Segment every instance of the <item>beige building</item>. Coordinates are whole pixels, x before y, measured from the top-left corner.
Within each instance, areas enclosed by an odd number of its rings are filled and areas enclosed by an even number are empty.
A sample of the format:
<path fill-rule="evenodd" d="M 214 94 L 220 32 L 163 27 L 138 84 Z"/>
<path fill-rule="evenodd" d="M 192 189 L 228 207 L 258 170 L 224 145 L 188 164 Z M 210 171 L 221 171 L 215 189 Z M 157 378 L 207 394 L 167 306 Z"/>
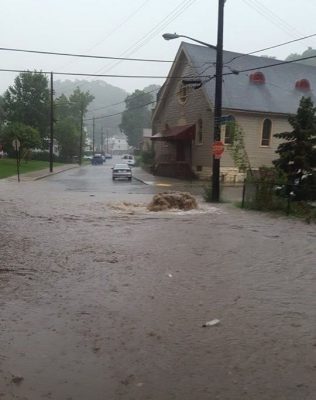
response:
<path fill-rule="evenodd" d="M 155 174 L 160 175 L 187 178 L 194 176 L 201 178 L 210 178 L 212 169 L 213 115 L 215 84 L 215 71 L 216 51 L 210 48 L 186 43 L 182 43 L 169 74 L 172 78 L 167 79 L 158 95 L 156 108 L 153 113 L 152 125 L 155 154 Z M 309 96 L 316 104 L 316 99 L 312 90 L 316 85 L 316 67 L 295 63 L 265 68 L 278 61 L 268 58 L 245 55 L 224 51 L 222 114 L 228 116 L 240 127 L 244 135 L 245 148 L 252 168 L 256 169 L 262 166 L 272 166 L 272 160 L 278 157 L 275 152 L 279 142 L 273 135 L 291 129 L 288 120 L 288 115 L 295 114 L 302 96 Z M 226 149 L 221 159 L 221 178 L 227 181 L 240 181 L 244 176 L 235 165 L 229 151 L 232 138 L 230 132 L 231 124 L 222 124 L 222 139 Z M 183 83 L 183 78 L 201 80 L 202 86 L 197 89 Z"/>

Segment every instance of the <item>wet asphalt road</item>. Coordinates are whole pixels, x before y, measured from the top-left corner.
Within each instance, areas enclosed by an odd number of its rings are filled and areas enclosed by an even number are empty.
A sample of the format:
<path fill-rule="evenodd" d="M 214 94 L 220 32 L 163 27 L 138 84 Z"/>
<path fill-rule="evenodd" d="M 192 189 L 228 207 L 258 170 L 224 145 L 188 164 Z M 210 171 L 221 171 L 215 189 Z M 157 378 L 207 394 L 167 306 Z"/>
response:
<path fill-rule="evenodd" d="M 56 190 L 60 191 L 65 190 L 93 194 L 101 193 L 110 197 L 116 197 L 114 195 L 122 195 L 132 193 L 150 193 L 151 189 L 143 183 L 133 178 L 131 182 L 125 179 L 123 179 L 112 181 L 112 168 L 114 164 L 122 162 L 121 158 L 117 156 L 111 160 L 107 160 L 103 165 L 91 166 L 93 165 L 87 165 L 80 168 L 71 170 L 61 174 L 57 174 L 50 177 L 46 180 L 52 185 L 56 185 L 57 186 Z"/>
<path fill-rule="evenodd" d="M 214 400 L 314 400 L 316 392 L 316 368 L 315 225 L 308 225 L 300 221 L 240 210 L 226 204 L 215 207 L 201 203 L 198 211 L 151 213 L 144 207 L 157 187 L 135 182 L 112 182 L 109 164 L 102 167 L 83 167 L 36 182 L 0 182 L 0 255 L 0 399 L 7 400 L 113 400 Z M 204 323 L 215 318 L 221 321 L 216 327 L 202 328 Z"/>

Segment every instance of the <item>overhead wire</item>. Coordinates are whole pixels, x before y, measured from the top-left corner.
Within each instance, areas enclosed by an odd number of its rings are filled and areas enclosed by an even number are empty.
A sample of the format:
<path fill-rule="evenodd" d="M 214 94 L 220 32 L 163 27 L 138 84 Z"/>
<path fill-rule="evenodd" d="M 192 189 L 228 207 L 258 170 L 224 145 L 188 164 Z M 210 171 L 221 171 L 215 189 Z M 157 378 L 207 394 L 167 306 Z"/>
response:
<path fill-rule="evenodd" d="M 96 77 L 119 78 L 128 78 L 133 79 L 131 78 L 140 79 L 148 79 L 146 78 L 155 79 L 181 79 L 185 77 L 181 76 L 170 76 L 166 75 L 162 76 L 158 75 L 132 75 L 110 74 L 104 74 L 88 73 L 68 72 L 46 71 L 32 71 L 28 70 L 10 69 L 6 69 L 0 68 L 0 72 L 6 72 L 25 73 L 29 72 L 36 73 L 49 74 L 53 73 L 54 75 L 71 76 L 79 76 Z M 203 77 L 207 77 L 209 75 L 207 75 Z"/>
<path fill-rule="evenodd" d="M 154 37 L 164 29 L 168 25 L 184 12 L 190 6 L 198 0 L 185 0 L 180 4 L 179 4 L 165 17 L 152 28 L 140 39 L 121 53 L 121 56 L 128 55 L 128 56 L 134 53 L 149 42 Z M 108 71 L 119 64 L 122 61 L 118 61 L 107 67 L 103 67 L 95 72 L 99 72 L 105 69 Z"/>
<path fill-rule="evenodd" d="M 284 32 L 293 37 L 295 35 L 293 32 L 297 32 L 300 34 L 296 29 L 296 28 L 290 25 L 269 9 L 258 1 L 256 0 L 243 0 L 243 2 L 247 4 L 250 7 L 254 9 L 262 16 L 268 20 L 274 25 L 276 26 Z"/>
<path fill-rule="evenodd" d="M 216 77 L 215 75 L 203 75 L 207 69 L 211 67 L 211 65 L 199 74 L 183 76 L 159 76 L 137 75 L 125 75 L 103 74 L 80 73 L 68 72 L 37 71 L 31 71 L 34 73 L 44 74 L 48 74 L 52 73 L 56 75 L 84 76 L 103 77 L 110 77 L 133 78 L 147 78 L 172 79 L 176 79 L 181 80 L 191 78 L 203 78 L 207 79 L 201 84 L 204 84 L 208 81 Z M 288 64 L 295 62 L 316 58 L 316 55 L 313 56 L 303 57 L 294 60 L 282 61 L 270 64 L 263 66 L 241 70 L 224 73 L 223 72 L 222 76 L 230 75 L 238 73 L 248 72 L 267 68 L 277 66 Z M 279 47 L 284 45 L 308 38 L 316 35 L 316 34 L 313 34 L 300 38 L 299 38 L 273 46 L 237 56 L 226 63 L 224 65 L 234 60 L 233 59 L 256 53 L 263 51 L 267 49 Z M 7 69 L 0 69 L 0 72 L 10 72 L 23 73 L 30 72 L 29 70 Z M 101 109 L 109 108 L 116 105 L 123 104 L 125 101 L 120 102 L 104 106 L 94 110 L 88 110 L 91 112 Z M 156 88 L 151 91 L 144 93 L 142 93 L 138 96 L 143 96 L 150 93 L 160 90 L 160 88 Z M 120 114 L 119 112 L 114 115 Z"/>
<path fill-rule="evenodd" d="M 172 60 L 153 59 L 137 58 L 118 57 L 112 56 L 91 55 L 85 54 L 68 53 L 62 52 L 56 52 L 36 50 L 26 49 L 14 48 L 0 47 L 0 51 L 19 52 L 26 53 L 30 53 L 46 55 L 62 56 L 71 57 L 85 58 L 100 59 L 116 60 L 125 61 L 149 62 L 162 63 L 171 63 L 174 61 Z"/>
<path fill-rule="evenodd" d="M 290 44 L 300 41 L 305 40 L 309 38 L 314 37 L 316 36 L 316 33 L 308 35 L 285 42 L 275 45 L 264 48 L 247 53 L 236 56 L 231 59 L 231 60 L 224 62 L 224 65 L 226 65 L 237 59 L 250 55 L 251 55 L 276 48 Z"/>
<path fill-rule="evenodd" d="M 144 7 L 150 0 L 145 0 L 131 13 L 110 31 L 106 36 L 106 37 L 100 40 L 96 43 L 90 47 L 84 52 L 89 52 L 100 45 L 100 44 L 105 42 L 107 40 L 116 32 L 121 28 L 124 26 L 125 28 L 126 23 L 130 21 L 140 10 L 144 8 Z M 71 63 L 67 63 L 67 64 L 61 67 L 62 68 L 66 66 L 71 64 Z M 74 61 L 71 62 L 73 63 Z"/>

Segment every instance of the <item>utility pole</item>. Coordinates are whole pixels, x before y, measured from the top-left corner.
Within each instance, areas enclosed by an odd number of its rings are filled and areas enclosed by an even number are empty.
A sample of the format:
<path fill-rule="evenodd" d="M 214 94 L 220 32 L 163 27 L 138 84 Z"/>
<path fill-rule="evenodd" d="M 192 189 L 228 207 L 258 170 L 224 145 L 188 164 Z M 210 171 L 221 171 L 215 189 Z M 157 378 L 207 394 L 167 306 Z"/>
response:
<path fill-rule="evenodd" d="M 106 137 L 107 143 L 106 145 L 107 149 L 107 153 L 109 153 L 109 133 L 107 128 L 106 131 Z"/>
<path fill-rule="evenodd" d="M 101 139 L 100 137 L 101 141 L 101 153 L 104 153 L 104 135 L 103 126 L 101 129 Z"/>
<path fill-rule="evenodd" d="M 80 116 L 80 136 L 79 153 L 79 164 L 81 167 L 82 161 L 82 156 L 83 138 L 83 118 L 84 110 L 83 99 L 81 103 Z"/>
<path fill-rule="evenodd" d="M 222 105 L 222 90 L 223 56 L 223 37 L 224 15 L 224 6 L 225 0 L 218 0 L 218 22 L 216 62 L 216 74 L 215 93 L 214 116 L 214 134 L 213 138 L 214 142 L 221 140 L 221 127 Z M 217 159 L 213 154 L 212 175 L 212 201 L 219 202 L 220 198 L 220 158 Z"/>
<path fill-rule="evenodd" d="M 49 154 L 49 168 L 50 172 L 53 172 L 53 158 L 54 152 L 53 154 L 54 142 L 54 99 L 53 78 L 53 72 L 51 72 L 50 75 L 50 84 L 51 88 L 50 93 L 50 133 Z"/>
<path fill-rule="evenodd" d="M 93 124 L 92 139 L 92 146 L 93 156 L 95 153 L 95 118 L 93 115 Z"/>

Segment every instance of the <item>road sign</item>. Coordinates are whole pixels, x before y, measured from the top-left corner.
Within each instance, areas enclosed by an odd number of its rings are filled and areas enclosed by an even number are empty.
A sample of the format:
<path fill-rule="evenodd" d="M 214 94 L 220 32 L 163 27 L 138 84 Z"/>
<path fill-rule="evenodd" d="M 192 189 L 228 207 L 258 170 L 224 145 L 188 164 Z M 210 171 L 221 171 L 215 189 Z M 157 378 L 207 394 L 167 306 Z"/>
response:
<path fill-rule="evenodd" d="M 20 141 L 18 139 L 14 139 L 12 142 L 12 147 L 13 145 L 14 150 L 18 151 L 20 148 Z"/>
<path fill-rule="evenodd" d="M 220 123 L 223 124 L 225 124 L 229 122 L 233 122 L 234 121 L 234 117 L 231 115 L 222 115 L 220 119 Z"/>
<path fill-rule="evenodd" d="M 220 159 L 224 151 L 225 147 L 223 142 L 221 141 L 215 141 L 212 146 L 213 156 L 214 154 L 215 159 Z"/>

